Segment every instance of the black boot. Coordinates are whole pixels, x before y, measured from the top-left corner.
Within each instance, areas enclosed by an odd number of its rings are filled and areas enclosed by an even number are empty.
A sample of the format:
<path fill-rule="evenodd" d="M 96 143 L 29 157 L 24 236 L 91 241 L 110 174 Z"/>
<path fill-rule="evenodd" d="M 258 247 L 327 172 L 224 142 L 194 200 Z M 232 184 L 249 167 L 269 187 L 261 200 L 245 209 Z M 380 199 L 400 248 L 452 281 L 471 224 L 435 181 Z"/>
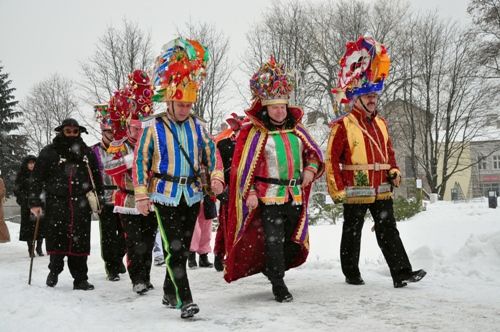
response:
<path fill-rule="evenodd" d="M 188 267 L 190 268 L 194 268 L 198 266 L 196 260 L 196 253 L 191 251 L 189 252 L 188 261 Z"/>
<path fill-rule="evenodd" d="M 119 281 L 120 279 L 120 278 L 119 274 L 115 273 L 109 273 L 107 279 L 110 281 Z"/>
<path fill-rule="evenodd" d="M 357 276 L 355 277 L 346 277 L 345 282 L 352 285 L 364 285 L 365 283 L 361 276 Z"/>
<path fill-rule="evenodd" d="M 49 272 L 48 277 L 47 275 L 46 285 L 50 287 L 55 287 L 58 282 L 58 274 L 54 272 L 50 271 L 52 272 Z"/>
<path fill-rule="evenodd" d="M 86 290 L 84 291 L 90 290 L 94 290 L 94 286 L 91 284 L 86 280 L 83 280 L 79 281 L 74 281 L 74 285 L 73 289 L 76 290 Z"/>
<path fill-rule="evenodd" d="M 186 304 L 181 307 L 181 318 L 186 319 L 186 318 L 190 318 L 192 317 L 199 312 L 199 308 L 197 304 L 193 303 L 188 303 L 190 304 Z"/>
<path fill-rule="evenodd" d="M 291 293 L 289 292 L 287 287 L 285 284 L 283 279 L 275 279 L 277 280 L 272 280 L 272 291 L 276 301 L 281 303 L 284 302 L 289 302 L 293 301 L 293 297 Z"/>
<path fill-rule="evenodd" d="M 399 280 L 397 279 L 393 281 L 394 288 L 401 288 L 407 286 L 408 281 L 409 282 L 417 282 L 424 278 L 426 274 L 427 274 L 425 270 L 419 269 L 421 270 L 414 271 Z"/>
<path fill-rule="evenodd" d="M 140 295 L 141 295 L 145 294 L 148 290 L 147 285 L 145 283 L 141 282 L 136 282 L 138 283 L 133 284 L 133 291 Z"/>
<path fill-rule="evenodd" d="M 417 282 L 424 278 L 427 273 L 425 270 L 421 269 L 420 270 L 414 271 L 412 272 L 410 277 L 405 281 L 409 282 Z"/>
<path fill-rule="evenodd" d="M 44 256 L 44 254 L 42 250 L 42 244 L 43 240 L 38 240 L 36 246 L 36 252 L 38 256 Z"/>
<path fill-rule="evenodd" d="M 208 254 L 202 254 L 200 255 L 199 256 L 199 267 L 213 268 L 213 264 L 208 260 Z"/>
<path fill-rule="evenodd" d="M 223 271 L 224 267 L 224 263 L 223 265 L 224 260 L 222 256 L 220 255 L 216 255 L 214 259 L 214 266 L 216 270 L 216 271 L 220 272 Z"/>

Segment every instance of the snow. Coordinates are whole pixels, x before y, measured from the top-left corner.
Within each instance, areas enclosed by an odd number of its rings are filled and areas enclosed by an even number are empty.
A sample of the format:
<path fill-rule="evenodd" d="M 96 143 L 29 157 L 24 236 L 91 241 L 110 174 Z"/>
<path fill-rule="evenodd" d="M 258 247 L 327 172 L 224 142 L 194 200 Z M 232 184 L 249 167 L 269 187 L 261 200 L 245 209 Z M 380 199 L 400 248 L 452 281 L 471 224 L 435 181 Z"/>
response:
<path fill-rule="evenodd" d="M 49 257 L 35 257 L 32 284 L 27 286 L 29 262 L 25 243 L 16 241 L 0 245 L 0 281 L 1 285 L 0 308 L 0 331 L 117 331 L 126 329 L 152 331 L 357 331 L 362 329 L 399 331 L 418 330 L 468 331 L 473 330 L 500 331 L 500 209 L 488 209 L 486 200 L 456 203 L 438 202 L 427 206 L 427 210 L 408 220 L 397 224 L 414 269 L 425 268 L 429 274 L 421 281 L 400 289 L 393 288 L 388 269 L 370 229 L 372 222 L 366 222 L 363 232 L 360 266 L 365 286 L 346 285 L 340 269 L 339 248 L 342 224 L 310 227 L 311 253 L 305 265 L 287 272 L 286 281 L 294 297 L 294 302 L 281 304 L 274 301 L 268 281 L 262 275 L 252 276 L 228 285 L 214 269 L 197 269 L 188 271 L 194 298 L 202 311 L 192 320 L 181 320 L 179 311 L 165 308 L 161 303 L 164 267 L 152 266 L 152 281 L 156 288 L 142 297 L 133 293 L 127 275 L 122 275 L 122 281 L 112 282 L 105 280 L 104 266 L 100 256 L 98 223 L 93 220 L 92 235 L 92 253 L 89 259 L 89 279 L 97 288 L 93 291 L 72 291 L 72 279 L 66 266 L 55 289 L 45 286 Z M 17 239 L 19 225 L 7 222 L 12 238 Z"/>

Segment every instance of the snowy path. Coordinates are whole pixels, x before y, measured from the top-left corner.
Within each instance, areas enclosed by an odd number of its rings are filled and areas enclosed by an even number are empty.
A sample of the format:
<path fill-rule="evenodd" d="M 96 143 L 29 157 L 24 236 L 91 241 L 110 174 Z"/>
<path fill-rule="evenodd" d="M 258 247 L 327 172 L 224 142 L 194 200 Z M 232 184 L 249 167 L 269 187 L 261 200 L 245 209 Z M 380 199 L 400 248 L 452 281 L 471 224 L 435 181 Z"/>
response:
<path fill-rule="evenodd" d="M 0 299 L 0 331 L 118 331 L 126 329 L 152 331 L 351 331 L 366 329 L 376 331 L 397 330 L 500 331 L 500 210 L 487 209 L 484 202 L 454 204 L 438 203 L 412 220 L 399 224 L 400 231 L 414 268 L 425 268 L 430 274 L 419 283 L 400 289 L 393 289 L 386 265 L 377 246 L 368 222 L 364 228 L 360 266 L 366 286 L 352 286 L 344 283 L 338 258 L 341 225 L 316 226 L 311 229 L 311 253 L 306 264 L 287 273 L 286 281 L 295 299 L 293 303 L 281 304 L 273 300 L 268 281 L 259 275 L 228 284 L 212 269 L 197 269 L 188 271 L 195 300 L 202 310 L 193 321 L 184 321 L 179 318 L 179 311 L 162 307 L 161 302 L 164 268 L 152 268 L 152 282 L 157 288 L 144 296 L 136 296 L 132 291 L 127 275 L 122 275 L 122 281 L 113 283 L 106 280 L 98 246 L 99 239 L 97 222 L 93 222 L 92 253 L 89 260 L 89 280 L 97 287 L 93 292 L 72 291 L 72 280 L 66 266 L 55 289 L 45 287 L 48 257 L 35 258 L 32 286 L 27 286 L 29 262 L 25 243 L 15 242 L 0 246 L 0 280 L 2 292 Z M 18 237 L 18 225 L 8 223 L 12 238 Z"/>

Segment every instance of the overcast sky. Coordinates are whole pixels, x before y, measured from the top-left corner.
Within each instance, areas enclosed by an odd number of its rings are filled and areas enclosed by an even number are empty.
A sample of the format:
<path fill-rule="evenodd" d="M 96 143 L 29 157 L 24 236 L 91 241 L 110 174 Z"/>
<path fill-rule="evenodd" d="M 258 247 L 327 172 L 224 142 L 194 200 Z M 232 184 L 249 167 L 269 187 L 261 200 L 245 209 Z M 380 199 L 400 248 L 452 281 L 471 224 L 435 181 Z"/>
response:
<path fill-rule="evenodd" d="M 77 82 L 80 78 L 80 62 L 86 59 L 94 53 L 96 42 L 109 25 L 120 26 L 124 17 L 139 24 L 142 29 L 151 33 L 155 52 L 160 50 L 161 45 L 176 37 L 176 27 L 182 27 L 188 21 L 200 21 L 212 23 L 225 32 L 230 39 L 230 60 L 235 66 L 247 47 L 245 36 L 251 25 L 258 21 L 261 14 L 271 4 L 271 0 L 186 0 L 182 1 L 168 0 L 159 1 L 153 0 L 112 0 L 0 0 L 0 59 L 5 71 L 9 73 L 16 91 L 14 96 L 21 101 L 29 92 L 33 84 L 47 78 L 56 72 Z M 443 16 L 463 22 L 469 21 L 466 12 L 468 0 L 410 0 L 411 6 L 416 10 L 437 10 Z"/>

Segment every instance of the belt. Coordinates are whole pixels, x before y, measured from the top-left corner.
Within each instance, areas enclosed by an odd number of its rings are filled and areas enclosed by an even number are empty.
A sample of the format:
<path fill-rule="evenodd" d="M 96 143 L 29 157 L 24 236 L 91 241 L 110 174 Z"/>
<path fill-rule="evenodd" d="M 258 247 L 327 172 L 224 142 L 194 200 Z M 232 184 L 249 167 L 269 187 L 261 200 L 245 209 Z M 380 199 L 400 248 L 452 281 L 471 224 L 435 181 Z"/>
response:
<path fill-rule="evenodd" d="M 154 177 L 162 179 L 166 181 L 178 183 L 180 185 L 188 185 L 196 182 L 198 178 L 190 176 L 188 177 L 184 177 L 172 176 L 168 174 L 164 174 L 154 173 Z"/>
<path fill-rule="evenodd" d="M 348 170 L 352 171 L 359 170 L 372 170 L 376 171 L 383 170 L 388 170 L 392 169 L 390 164 L 385 164 L 375 163 L 373 164 L 368 164 L 350 165 L 342 164 L 342 170 Z"/>
<path fill-rule="evenodd" d="M 125 193 L 129 195 L 135 195 L 135 192 L 132 190 L 128 190 L 124 188 L 119 187 L 118 190 L 121 192 Z"/>
<path fill-rule="evenodd" d="M 114 185 L 104 185 L 103 188 L 103 190 L 114 190 L 118 189 L 118 187 Z"/>
<path fill-rule="evenodd" d="M 266 178 L 258 176 L 255 176 L 255 180 L 261 182 L 272 184 L 281 185 L 292 187 L 302 183 L 301 179 L 286 179 L 286 180 L 271 178 Z"/>

